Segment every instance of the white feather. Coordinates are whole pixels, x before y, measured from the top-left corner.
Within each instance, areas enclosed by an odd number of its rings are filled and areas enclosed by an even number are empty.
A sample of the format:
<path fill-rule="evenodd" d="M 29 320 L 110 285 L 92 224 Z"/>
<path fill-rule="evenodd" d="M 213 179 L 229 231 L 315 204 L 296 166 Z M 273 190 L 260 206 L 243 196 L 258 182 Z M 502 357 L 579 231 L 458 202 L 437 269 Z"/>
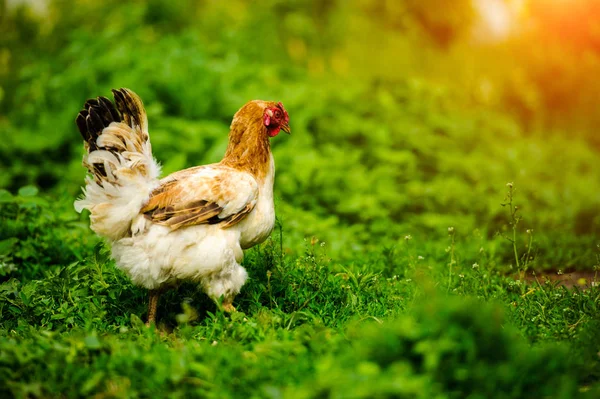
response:
<path fill-rule="evenodd" d="M 77 212 L 87 209 L 92 213 L 90 217 L 92 230 L 112 241 L 118 240 L 129 233 L 133 219 L 138 215 L 141 208 L 148 198 L 153 189 L 159 184 L 160 166 L 152 157 L 151 148 L 148 141 L 142 145 L 142 152 L 128 152 L 116 153 L 103 149 L 99 149 L 91 152 L 84 157 L 84 165 L 99 163 L 103 165 L 107 175 L 100 183 L 88 176 L 82 199 L 77 200 L 74 205 Z M 122 123 L 113 122 L 110 126 L 104 129 L 97 139 L 99 146 L 119 144 L 128 148 L 136 149 L 130 142 L 139 139 L 139 133 Z M 114 136 L 117 132 L 121 134 L 121 138 Z"/>
<path fill-rule="evenodd" d="M 208 295 L 216 299 L 237 294 L 247 278 L 246 270 L 238 264 L 243 260 L 243 250 L 265 240 L 273 229 L 275 218 L 273 203 L 273 193 L 274 163 L 272 157 L 270 171 L 259 188 L 259 196 L 255 208 L 240 223 L 224 229 L 217 225 L 202 224 L 178 229 L 173 231 L 168 227 L 155 224 L 140 215 L 133 222 L 131 227 L 133 235 L 114 242 L 112 248 L 112 254 L 116 261 L 117 266 L 126 272 L 135 284 L 151 289 L 180 280 L 196 281 L 201 283 Z M 208 175 L 216 172 L 207 170 Z"/>

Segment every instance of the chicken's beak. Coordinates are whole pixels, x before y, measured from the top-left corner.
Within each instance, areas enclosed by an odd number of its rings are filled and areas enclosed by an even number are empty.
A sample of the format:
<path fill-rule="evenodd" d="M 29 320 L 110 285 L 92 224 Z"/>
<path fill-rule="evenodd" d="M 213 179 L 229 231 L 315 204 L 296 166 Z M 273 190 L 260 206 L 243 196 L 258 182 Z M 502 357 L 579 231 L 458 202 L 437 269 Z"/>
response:
<path fill-rule="evenodd" d="M 286 123 L 286 124 L 281 125 L 281 131 L 282 129 L 285 133 L 290 134 L 291 132 L 290 126 Z"/>

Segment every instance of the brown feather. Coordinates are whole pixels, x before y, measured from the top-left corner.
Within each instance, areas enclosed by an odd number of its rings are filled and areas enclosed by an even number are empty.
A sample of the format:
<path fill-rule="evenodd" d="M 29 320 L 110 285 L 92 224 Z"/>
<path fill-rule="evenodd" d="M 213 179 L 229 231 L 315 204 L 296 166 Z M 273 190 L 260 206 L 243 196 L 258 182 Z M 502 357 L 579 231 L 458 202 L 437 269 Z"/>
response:
<path fill-rule="evenodd" d="M 261 182 L 266 176 L 269 170 L 271 149 L 266 127 L 263 122 L 263 116 L 265 108 L 276 106 L 276 103 L 256 100 L 248 103 L 244 106 L 235 114 L 230 128 L 229 143 L 223 159 L 220 164 L 248 172 L 255 176 Z"/>
<path fill-rule="evenodd" d="M 236 224 L 242 220 L 251 212 L 254 207 L 254 205 L 248 204 L 243 210 L 236 214 L 232 215 L 227 218 L 223 219 L 223 222 L 221 226 L 223 228 L 227 228 L 232 226 Z"/>
<path fill-rule="evenodd" d="M 141 210 L 142 215 L 156 223 L 167 226 L 174 230 L 182 227 L 203 224 L 218 224 L 223 228 L 230 227 L 240 222 L 253 210 L 255 202 L 251 202 L 239 211 L 221 218 L 219 216 L 225 207 L 218 205 L 225 203 L 236 195 L 235 189 L 218 175 L 210 180 L 210 191 L 205 191 L 206 198 L 198 197 L 190 201 L 190 186 L 186 179 L 194 175 L 201 167 L 196 167 L 177 172 L 169 176 L 166 181 L 152 192 L 148 201 Z M 216 167 L 222 166 L 249 173 L 258 181 L 262 181 L 269 173 L 271 153 L 269 138 L 263 120 L 264 108 L 276 106 L 275 102 L 251 101 L 239 110 L 233 119 L 230 131 L 228 148 L 222 161 Z M 122 91 L 115 91 L 115 98 L 118 108 L 123 110 L 124 120 L 128 122 L 127 116 L 136 112 L 126 112 L 135 108 L 136 104 L 128 100 Z M 138 121 L 128 121 L 134 124 Z"/>
<path fill-rule="evenodd" d="M 186 226 L 204 224 L 219 224 L 223 227 L 228 227 L 240 222 L 253 208 L 256 201 L 249 198 L 248 203 L 243 204 L 243 208 L 231 214 L 221 215 L 224 210 L 231 201 L 239 201 L 237 191 L 232 190 L 242 183 L 244 188 L 250 187 L 246 178 L 241 177 L 235 169 L 224 167 L 217 164 L 211 167 L 220 172 L 215 175 L 202 180 L 202 167 L 191 168 L 183 171 L 177 172 L 166 178 L 162 185 L 158 187 L 152 192 L 148 201 L 140 211 L 152 222 L 176 229 Z"/>
<path fill-rule="evenodd" d="M 170 227 L 174 230 L 186 226 L 202 224 L 212 224 L 209 222 L 211 218 L 215 217 L 223 210 L 215 203 L 208 203 L 206 206 L 202 207 L 183 209 L 181 214 L 176 216 L 174 215 L 160 223 Z"/>

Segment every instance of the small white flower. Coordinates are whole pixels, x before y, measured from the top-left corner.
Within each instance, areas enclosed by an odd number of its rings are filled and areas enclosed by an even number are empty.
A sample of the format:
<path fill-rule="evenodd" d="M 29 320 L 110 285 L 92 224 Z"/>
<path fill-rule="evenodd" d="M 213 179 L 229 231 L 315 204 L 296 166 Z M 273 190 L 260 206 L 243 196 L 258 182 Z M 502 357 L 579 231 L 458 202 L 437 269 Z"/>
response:
<path fill-rule="evenodd" d="M 477 269 L 479 268 L 479 264 L 478 263 L 474 263 L 472 266 L 473 269 Z"/>
<path fill-rule="evenodd" d="M 454 231 L 454 227 L 448 227 L 448 231 L 449 233 L 453 233 Z"/>
<path fill-rule="evenodd" d="M 563 271 L 559 269 L 557 273 L 559 275 L 561 275 L 565 273 Z"/>
<path fill-rule="evenodd" d="M 404 238 L 404 240 L 408 241 L 412 239 L 412 237 L 409 233 L 409 235 L 406 235 Z"/>
<path fill-rule="evenodd" d="M 325 246 L 325 242 L 321 242 L 320 246 L 323 247 Z"/>
<path fill-rule="evenodd" d="M 422 256 L 420 255 L 416 258 L 419 260 L 423 260 L 426 259 Z"/>
<path fill-rule="evenodd" d="M 512 188 L 513 186 L 513 182 L 508 182 L 506 185 L 507 187 Z"/>
<path fill-rule="evenodd" d="M 462 278 L 466 277 L 462 274 L 459 274 L 460 279 L 461 278 Z"/>

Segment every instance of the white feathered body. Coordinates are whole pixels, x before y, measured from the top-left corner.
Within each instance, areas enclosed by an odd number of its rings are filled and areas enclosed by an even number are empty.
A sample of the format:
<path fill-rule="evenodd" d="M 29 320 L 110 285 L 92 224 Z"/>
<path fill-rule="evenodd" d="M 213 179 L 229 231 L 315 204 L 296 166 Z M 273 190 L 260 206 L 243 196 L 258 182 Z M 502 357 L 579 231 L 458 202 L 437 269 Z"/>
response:
<path fill-rule="evenodd" d="M 150 289 L 154 289 L 175 283 L 180 280 L 200 282 L 209 296 L 215 298 L 232 293 L 237 294 L 247 278 L 247 272 L 239 265 L 243 258 L 243 249 L 249 248 L 264 241 L 272 231 L 275 221 L 273 194 L 274 165 L 272 162 L 272 170 L 260 187 L 256 204 L 251 212 L 240 223 L 224 229 L 218 224 L 205 224 L 190 226 L 175 230 L 169 227 L 154 223 L 138 212 L 132 223 L 132 233 L 130 237 L 121 238 L 112 244 L 112 253 L 117 265 L 129 275 L 134 284 Z M 218 169 L 220 165 L 210 165 L 197 169 L 196 173 L 203 175 L 211 175 L 214 169 Z M 244 172 L 238 172 L 240 176 L 231 175 L 232 179 L 246 180 L 249 176 Z"/>
<path fill-rule="evenodd" d="M 123 121 L 118 121 L 99 97 L 98 110 L 92 102 L 89 113 L 84 111 L 85 122 L 77 121 L 86 141 L 87 152 L 83 162 L 93 174 L 87 178 L 83 198 L 74 203 L 77 210 L 89 209 L 92 229 L 98 234 L 107 238 L 112 244 L 112 254 L 117 266 L 128 274 L 134 284 L 150 289 L 155 289 L 174 284 L 181 280 L 198 282 L 213 299 L 235 296 L 247 279 L 247 272 L 240 265 L 243 258 L 243 250 L 264 241 L 272 231 L 275 221 L 273 197 L 274 163 L 272 155 L 268 152 L 268 166 L 263 175 L 257 176 L 245 170 L 221 163 L 185 169 L 159 180 L 160 167 L 153 158 L 147 128 L 147 120 L 141 101 L 133 92 L 122 89 L 115 94 L 116 106 L 122 114 Z M 89 121 L 93 108 L 101 117 L 98 126 Z"/>

